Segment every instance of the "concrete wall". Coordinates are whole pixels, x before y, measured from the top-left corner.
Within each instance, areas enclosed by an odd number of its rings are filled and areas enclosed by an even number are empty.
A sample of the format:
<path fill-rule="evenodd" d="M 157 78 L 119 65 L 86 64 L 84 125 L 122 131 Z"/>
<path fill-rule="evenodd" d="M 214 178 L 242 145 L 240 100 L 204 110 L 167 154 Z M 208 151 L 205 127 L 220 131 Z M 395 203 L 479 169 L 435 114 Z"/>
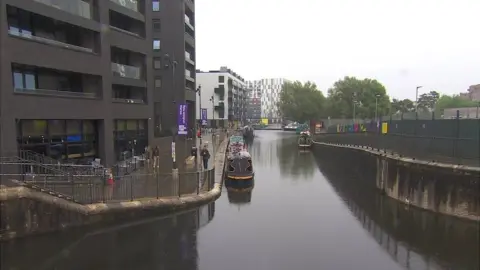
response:
<path fill-rule="evenodd" d="M 388 196 L 406 204 L 435 212 L 472 220 L 480 220 L 480 171 L 465 170 L 461 167 L 453 166 L 449 167 L 439 166 L 435 163 L 429 164 L 416 160 L 410 160 L 396 156 L 391 156 L 382 152 L 377 153 L 368 149 L 356 148 L 352 146 L 334 145 L 322 143 L 314 143 L 315 151 L 324 154 L 328 153 L 331 157 L 335 156 L 339 163 L 348 161 L 347 164 L 362 164 L 354 169 L 360 170 L 364 176 L 361 181 L 366 185 L 374 187 L 379 191 Z"/>

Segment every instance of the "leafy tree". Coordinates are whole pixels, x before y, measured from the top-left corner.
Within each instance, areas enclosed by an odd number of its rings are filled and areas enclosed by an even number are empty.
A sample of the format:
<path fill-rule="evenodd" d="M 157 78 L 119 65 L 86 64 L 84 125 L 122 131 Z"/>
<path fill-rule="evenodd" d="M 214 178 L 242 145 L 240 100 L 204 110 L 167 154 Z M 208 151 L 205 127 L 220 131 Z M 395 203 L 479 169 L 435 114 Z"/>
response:
<path fill-rule="evenodd" d="M 440 94 L 436 91 L 431 91 L 428 93 L 422 94 L 418 99 L 417 105 L 419 110 L 429 111 L 433 111 L 440 96 Z"/>
<path fill-rule="evenodd" d="M 376 114 L 380 116 L 388 113 L 390 109 L 390 101 L 385 88 L 378 80 L 366 79 L 360 80 L 354 77 L 347 77 L 334 83 L 333 87 L 328 90 L 328 115 L 333 118 L 353 118 L 354 103 L 355 101 L 355 118 L 374 118 Z"/>
<path fill-rule="evenodd" d="M 410 112 L 415 110 L 415 106 L 413 101 L 409 99 L 397 100 L 399 99 L 393 99 L 391 103 L 391 113 L 395 114 L 396 113 L 405 113 Z"/>
<path fill-rule="evenodd" d="M 438 100 L 436 103 L 435 109 L 437 113 L 443 113 L 443 110 L 449 108 L 457 108 L 474 107 L 478 106 L 478 102 L 470 100 L 467 99 L 458 95 L 451 95 L 453 96 L 446 95 L 442 95 Z"/>
<path fill-rule="evenodd" d="M 325 98 L 322 92 L 318 90 L 316 84 L 309 82 L 303 83 L 296 81 L 292 83 L 288 82 L 283 85 L 280 95 L 278 106 L 281 115 L 286 118 L 301 123 L 314 119 L 319 118 L 324 110 Z"/>

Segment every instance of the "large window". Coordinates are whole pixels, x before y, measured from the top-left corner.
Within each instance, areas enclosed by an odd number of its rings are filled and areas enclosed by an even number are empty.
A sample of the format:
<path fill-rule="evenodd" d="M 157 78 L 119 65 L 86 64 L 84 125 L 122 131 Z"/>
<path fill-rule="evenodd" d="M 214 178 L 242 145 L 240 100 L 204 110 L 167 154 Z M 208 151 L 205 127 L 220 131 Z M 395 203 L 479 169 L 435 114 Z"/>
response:
<path fill-rule="evenodd" d="M 97 137 L 96 122 L 93 120 L 20 120 L 17 130 L 19 139 L 19 145 L 20 149 L 33 151 L 59 160 L 67 160 L 88 158 L 89 159 L 95 158 L 97 154 Z"/>
<path fill-rule="evenodd" d="M 136 156 L 144 153 L 145 148 L 148 144 L 147 119 L 130 119 L 128 120 L 118 119 L 114 121 L 114 145 L 116 157 L 117 161 L 125 160 L 130 158 L 134 155 Z"/>
<path fill-rule="evenodd" d="M 14 89 L 28 89 L 32 90 L 37 88 L 37 83 L 36 74 L 32 71 L 28 70 L 14 69 L 13 74 L 13 79 Z"/>

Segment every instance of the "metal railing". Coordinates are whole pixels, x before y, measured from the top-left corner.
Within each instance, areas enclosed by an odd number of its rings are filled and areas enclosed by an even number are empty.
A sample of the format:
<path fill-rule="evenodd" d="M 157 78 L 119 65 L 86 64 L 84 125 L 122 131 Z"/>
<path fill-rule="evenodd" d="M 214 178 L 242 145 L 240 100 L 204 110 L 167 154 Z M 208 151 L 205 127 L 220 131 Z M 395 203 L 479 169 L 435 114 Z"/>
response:
<path fill-rule="evenodd" d="M 108 184 L 107 178 L 86 178 L 74 181 L 57 181 L 53 178 L 36 178 L 28 179 L 21 181 L 30 186 L 47 190 L 54 194 L 60 194 L 75 202 L 82 204 L 100 203 L 151 199 L 165 197 L 179 197 L 191 194 L 197 194 L 211 190 L 214 186 L 215 182 L 215 168 L 211 170 L 187 173 L 178 173 L 178 175 L 153 173 L 149 174 L 135 174 L 116 177 L 113 184 Z"/>
<path fill-rule="evenodd" d="M 97 98 L 98 96 L 96 93 L 80 92 L 63 91 L 57 90 L 35 89 L 14 88 L 14 93 L 24 94 L 43 95 L 62 97 L 71 97 L 92 98 Z"/>
<path fill-rule="evenodd" d="M 122 77 L 134 79 L 140 79 L 141 71 L 139 67 L 130 66 L 116 63 L 111 63 L 111 67 L 113 74 Z"/>
<path fill-rule="evenodd" d="M 480 166 L 480 138 L 464 138 L 442 137 L 420 136 L 401 134 L 381 134 L 374 132 L 367 132 L 363 133 L 327 133 L 315 136 L 315 141 L 320 142 L 333 144 L 350 145 L 360 147 L 369 147 L 387 153 L 392 153 L 407 157 L 415 158 L 427 161 L 431 161 L 472 166 Z"/>
<path fill-rule="evenodd" d="M 136 12 L 138 12 L 138 2 L 135 0 L 110 0 L 110 1 L 119 5 L 123 7 L 127 8 Z"/>
<path fill-rule="evenodd" d="M 144 104 L 146 103 L 145 100 L 141 99 L 134 99 L 118 98 L 112 98 L 113 102 L 120 103 L 138 104 Z"/>
<path fill-rule="evenodd" d="M 37 36 L 33 35 L 29 32 L 25 32 L 12 29 L 9 29 L 8 33 L 13 36 L 26 39 L 32 40 L 43 43 L 56 46 L 65 48 L 78 51 L 93 53 L 93 49 L 79 46 L 66 43 L 55 40 Z"/>
<path fill-rule="evenodd" d="M 78 0 L 34 0 L 34 1 L 62 10 L 70 13 L 76 15 L 89 19 L 91 19 L 91 13 L 90 4 L 84 1 Z"/>

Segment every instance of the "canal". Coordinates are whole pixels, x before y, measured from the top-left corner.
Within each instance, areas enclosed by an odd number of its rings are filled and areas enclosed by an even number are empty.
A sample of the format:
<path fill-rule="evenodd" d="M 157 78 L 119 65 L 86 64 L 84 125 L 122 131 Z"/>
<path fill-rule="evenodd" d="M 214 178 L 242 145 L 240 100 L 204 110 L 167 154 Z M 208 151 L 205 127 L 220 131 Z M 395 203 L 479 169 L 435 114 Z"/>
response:
<path fill-rule="evenodd" d="M 220 199 L 213 203 L 191 211 L 166 217 L 161 217 L 85 232 L 80 231 L 32 238 L 1 244 L 1 270 L 21 270 L 25 269 L 46 270 L 101 269 L 132 270 L 150 269 L 165 270 L 240 270 L 251 269 L 264 270 L 357 269 L 361 270 L 430 269 L 479 269 L 478 224 L 438 215 L 412 208 L 383 197 L 362 185 L 364 175 L 361 168 L 350 162 L 342 165 L 338 160 L 308 152 L 298 152 L 295 135 L 278 131 L 259 131 L 249 150 L 253 157 L 256 175 L 255 186 L 251 193 L 229 193 L 225 188 Z"/>

